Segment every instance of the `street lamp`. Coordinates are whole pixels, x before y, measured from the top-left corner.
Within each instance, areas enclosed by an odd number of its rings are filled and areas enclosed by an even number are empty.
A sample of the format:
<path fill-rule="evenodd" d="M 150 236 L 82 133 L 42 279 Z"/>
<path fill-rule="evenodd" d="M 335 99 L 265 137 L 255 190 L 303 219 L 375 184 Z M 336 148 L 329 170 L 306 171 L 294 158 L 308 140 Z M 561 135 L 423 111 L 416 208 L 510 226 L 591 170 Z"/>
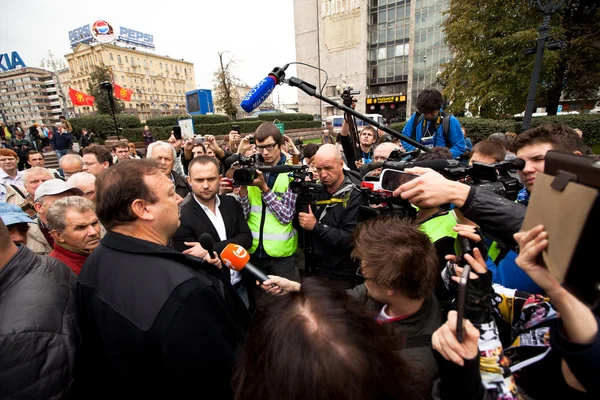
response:
<path fill-rule="evenodd" d="M 448 84 L 448 82 L 447 81 L 442 79 L 443 73 L 444 72 L 440 69 L 438 69 L 436 73 L 436 82 L 439 83 L 444 89 Z"/>
<path fill-rule="evenodd" d="M 557 41 L 549 42 L 550 20 L 553 14 L 560 11 L 566 3 L 567 7 L 571 0 L 549 0 L 543 3 L 543 0 L 528 0 L 531 5 L 535 5 L 542 14 L 543 20 L 542 24 L 538 29 L 539 35 L 534 48 L 536 53 L 536 57 L 529 90 L 521 132 L 530 128 L 532 115 L 535 105 L 536 91 L 542 64 L 544 49 L 548 43 L 550 49 L 561 49 L 563 44 Z M 527 49 L 525 53 L 532 53 L 534 49 Z"/>
<path fill-rule="evenodd" d="M 115 110 L 113 94 L 113 84 L 107 81 L 105 81 L 100 83 L 100 87 L 103 89 L 107 91 L 108 96 L 111 109 L 111 112 L 113 119 L 115 127 L 116 134 L 117 136 L 117 140 L 121 141 L 120 140 L 119 130 L 116 118 L 116 114 Z"/>

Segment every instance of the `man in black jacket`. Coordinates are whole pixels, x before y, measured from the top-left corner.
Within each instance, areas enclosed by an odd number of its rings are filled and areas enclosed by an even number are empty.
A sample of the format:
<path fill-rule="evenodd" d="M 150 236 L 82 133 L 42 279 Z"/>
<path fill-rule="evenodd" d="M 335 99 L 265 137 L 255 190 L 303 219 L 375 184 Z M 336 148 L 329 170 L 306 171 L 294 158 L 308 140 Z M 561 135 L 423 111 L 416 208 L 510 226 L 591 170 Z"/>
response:
<path fill-rule="evenodd" d="M 181 209 L 180 226 L 171 239 L 175 250 L 204 259 L 207 255 L 207 250 L 203 248 L 199 241 L 200 236 L 204 233 L 210 234 L 214 241 L 214 250 L 218 255 L 230 242 L 248 249 L 252 246 L 252 236 L 241 207 L 234 197 L 225 195 L 218 195 L 221 176 L 219 172 L 219 162 L 211 157 L 204 155 L 195 158 L 190 162 L 188 180 L 192 188 L 192 192 L 188 197 Z M 235 271 L 231 270 L 231 283 L 239 292 L 242 284 L 240 273 Z"/>
<path fill-rule="evenodd" d="M 360 189 L 360 179 L 351 172 L 343 170 L 343 163 L 340 153 L 334 145 L 326 144 L 319 149 L 315 156 L 316 169 L 320 180 L 326 190 L 316 195 L 314 205 L 310 207 L 308 213 L 302 212 L 298 215 L 299 222 L 303 229 L 312 232 L 313 240 L 313 269 L 315 273 L 327 277 L 339 287 L 343 289 L 349 289 L 354 287 L 356 283 L 356 273 L 357 263 L 351 259 L 351 238 L 357 223 L 358 210 L 361 205 L 367 205 L 367 197 Z"/>
<path fill-rule="evenodd" d="M 170 179 L 160 171 L 155 160 L 124 160 L 98 177 L 96 212 L 108 232 L 83 266 L 77 285 L 83 342 L 81 352 L 83 363 L 79 369 L 84 398 L 181 398 L 190 393 L 207 392 L 213 398 L 225 399 L 233 397 L 230 380 L 236 357 L 241 348 L 249 320 L 249 314 L 229 282 L 229 277 L 213 265 L 165 247 L 179 224 L 179 205 L 182 201 Z"/>
<path fill-rule="evenodd" d="M 44 399 L 63 399 L 68 397 L 73 383 L 77 348 L 80 342 L 80 335 L 77 325 L 75 295 L 75 276 L 69 268 L 54 258 L 37 255 L 23 245 L 18 246 L 13 243 L 7 225 L 33 222 L 18 206 L 10 205 L 17 210 L 4 209 L 1 213 L 0 224 L 0 398 L 5 399 L 27 398 Z"/>

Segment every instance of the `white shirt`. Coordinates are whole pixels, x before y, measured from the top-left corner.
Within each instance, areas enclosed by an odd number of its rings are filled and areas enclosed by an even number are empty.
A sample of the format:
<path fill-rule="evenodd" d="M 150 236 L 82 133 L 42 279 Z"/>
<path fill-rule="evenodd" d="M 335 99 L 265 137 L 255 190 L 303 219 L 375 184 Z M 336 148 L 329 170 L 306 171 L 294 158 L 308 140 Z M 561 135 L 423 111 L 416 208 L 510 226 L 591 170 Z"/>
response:
<path fill-rule="evenodd" d="M 2 184 L 0 184 L 0 202 L 6 202 L 7 196 L 7 191 L 4 185 Z"/>
<path fill-rule="evenodd" d="M 219 236 L 220 241 L 227 240 L 227 236 L 224 221 L 220 212 L 219 207 L 221 203 L 220 198 L 216 195 L 215 208 L 215 213 L 208 207 L 199 202 L 194 193 L 194 198 L 198 204 L 205 213 L 213 225 Z M 241 273 L 234 270 L 230 270 L 230 274 L 231 284 L 234 285 L 241 281 Z"/>
<path fill-rule="evenodd" d="M 11 184 L 14 185 L 24 187 L 24 184 L 21 171 L 17 171 L 17 175 L 14 179 L 5 172 L 4 170 L 0 169 L 0 183 L 7 185 Z"/>

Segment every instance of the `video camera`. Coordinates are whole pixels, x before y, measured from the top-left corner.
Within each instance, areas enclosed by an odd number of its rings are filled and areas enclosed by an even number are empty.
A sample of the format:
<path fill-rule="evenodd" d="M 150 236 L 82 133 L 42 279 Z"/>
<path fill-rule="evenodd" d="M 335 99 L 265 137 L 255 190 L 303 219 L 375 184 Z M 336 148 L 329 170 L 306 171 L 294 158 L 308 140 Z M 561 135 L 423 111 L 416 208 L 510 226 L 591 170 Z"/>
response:
<path fill-rule="evenodd" d="M 339 87 L 337 89 L 339 95 L 342 100 L 343 104 L 349 107 L 351 106 L 352 102 L 356 101 L 356 100 L 353 96 L 359 95 L 361 91 L 357 90 L 354 90 L 352 86 L 347 86 L 343 88 Z"/>
<path fill-rule="evenodd" d="M 256 153 L 249 156 L 245 156 L 240 154 L 235 154 L 231 156 L 226 160 L 226 164 L 232 166 L 238 166 L 240 167 L 233 172 L 234 183 L 240 185 L 247 186 L 251 184 L 258 176 L 256 172 L 264 161 L 262 155 Z"/>
<path fill-rule="evenodd" d="M 438 172 L 448 179 L 456 181 L 461 181 L 469 185 L 488 189 L 510 200 L 516 200 L 518 194 L 522 187 L 519 180 L 509 175 L 509 171 L 514 170 L 522 170 L 526 164 L 521 158 L 508 161 L 504 161 L 492 164 L 487 164 L 475 163 L 471 166 L 466 166 L 455 160 L 402 161 L 394 161 L 376 162 L 365 165 L 361 168 L 361 176 L 365 176 L 369 172 L 378 168 L 402 171 L 407 168 L 418 167 L 430 168 Z"/>

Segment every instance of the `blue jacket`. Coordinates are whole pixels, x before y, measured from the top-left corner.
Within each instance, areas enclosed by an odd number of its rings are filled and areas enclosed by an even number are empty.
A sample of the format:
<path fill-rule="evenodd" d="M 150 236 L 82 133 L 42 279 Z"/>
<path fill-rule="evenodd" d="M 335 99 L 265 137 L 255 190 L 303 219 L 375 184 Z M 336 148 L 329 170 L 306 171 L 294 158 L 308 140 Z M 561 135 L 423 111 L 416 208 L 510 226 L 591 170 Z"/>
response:
<path fill-rule="evenodd" d="M 72 142 L 73 136 L 71 133 L 65 132 L 61 135 L 57 132 L 54 132 L 52 138 L 51 142 L 53 150 L 69 150 L 72 146 Z"/>
<path fill-rule="evenodd" d="M 450 128 L 448 133 L 449 143 L 447 143 L 443 134 L 443 130 L 442 123 L 440 123 L 433 137 L 433 147 L 445 147 L 449 148 L 454 158 L 461 156 L 465 151 L 466 145 L 459 121 L 454 116 L 449 116 L 450 120 Z M 422 126 L 423 119 L 423 115 L 420 115 L 416 132 L 416 140 L 420 143 L 424 132 L 426 132 L 430 124 L 436 121 L 428 121 L 425 127 Z M 413 114 L 405 126 L 402 132 L 406 137 L 411 137 L 414 123 L 415 123 L 416 113 Z M 405 142 L 402 142 L 403 147 L 408 151 L 412 151 L 415 147 Z"/>

